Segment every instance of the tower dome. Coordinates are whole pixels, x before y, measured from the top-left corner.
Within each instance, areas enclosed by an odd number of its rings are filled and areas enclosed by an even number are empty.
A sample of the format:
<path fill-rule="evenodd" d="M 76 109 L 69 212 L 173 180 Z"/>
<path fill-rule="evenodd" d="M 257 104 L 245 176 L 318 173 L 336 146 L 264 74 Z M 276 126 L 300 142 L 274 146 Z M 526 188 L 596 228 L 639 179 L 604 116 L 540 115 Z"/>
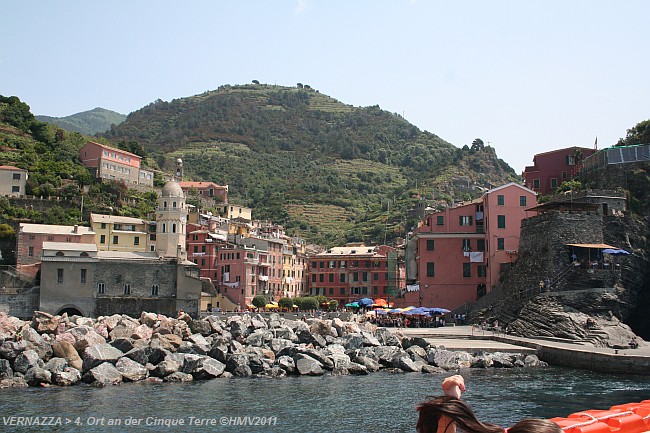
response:
<path fill-rule="evenodd" d="M 162 197 L 184 197 L 183 191 L 180 185 L 177 181 L 168 181 L 164 186 L 162 190 Z"/>

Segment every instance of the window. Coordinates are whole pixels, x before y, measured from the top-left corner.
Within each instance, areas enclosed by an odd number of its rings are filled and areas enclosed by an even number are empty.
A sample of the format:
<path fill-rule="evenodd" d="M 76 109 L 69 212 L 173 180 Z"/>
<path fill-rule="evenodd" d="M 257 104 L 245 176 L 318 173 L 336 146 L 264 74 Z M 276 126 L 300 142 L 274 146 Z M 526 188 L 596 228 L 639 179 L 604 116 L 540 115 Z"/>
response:
<path fill-rule="evenodd" d="M 172 233 L 176 233 L 176 224 L 174 224 L 176 223 L 172 224 Z"/>
<path fill-rule="evenodd" d="M 506 228 L 506 216 L 504 215 L 498 215 L 497 218 L 497 226 L 502 229 Z"/>
<path fill-rule="evenodd" d="M 100 235 L 100 244 L 105 244 L 106 240 L 106 236 L 104 235 Z"/>
<path fill-rule="evenodd" d="M 562 173 L 562 178 L 565 179 L 567 178 L 567 173 L 568 172 L 564 171 Z"/>
<path fill-rule="evenodd" d="M 363 272 L 362 275 L 362 281 L 368 281 L 368 272 Z"/>
<path fill-rule="evenodd" d="M 317 275 L 316 274 L 312 274 L 312 283 L 316 283 L 317 277 Z"/>
<path fill-rule="evenodd" d="M 527 197 L 525 196 L 520 196 L 520 206 L 527 206 Z"/>
<path fill-rule="evenodd" d="M 29 257 L 33 257 L 34 255 L 34 248 L 33 246 L 29 246 L 28 249 L 28 255 Z"/>
<path fill-rule="evenodd" d="M 341 287 L 343 288 L 340 288 L 340 295 L 345 295 L 345 288 Z"/>
<path fill-rule="evenodd" d="M 340 278 L 339 279 L 341 283 L 345 283 L 346 281 L 346 274 L 340 274 Z"/>
<path fill-rule="evenodd" d="M 463 263 L 463 277 L 467 278 L 471 277 L 471 263 Z"/>
<path fill-rule="evenodd" d="M 437 225 L 439 226 L 444 225 L 444 216 L 437 216 Z"/>
<path fill-rule="evenodd" d="M 427 262 L 427 277 L 434 277 L 435 275 L 435 267 L 434 262 Z"/>
<path fill-rule="evenodd" d="M 552 178 L 551 181 L 551 188 L 555 189 L 556 187 L 557 189 L 558 183 L 557 178 Z"/>
<path fill-rule="evenodd" d="M 330 273 L 329 276 L 329 282 L 334 282 L 334 274 Z"/>
<path fill-rule="evenodd" d="M 12 192 L 20 192 L 20 186 L 12 186 Z"/>
<path fill-rule="evenodd" d="M 540 188 L 540 180 L 538 179 L 534 179 L 533 182 L 533 188 L 538 189 Z"/>
<path fill-rule="evenodd" d="M 120 243 L 119 242 L 119 239 L 117 235 L 116 235 L 114 236 L 113 237 L 113 242 L 111 243 L 116 244 Z"/>
<path fill-rule="evenodd" d="M 477 268 L 477 276 L 480 277 L 485 277 L 486 275 L 486 266 L 484 265 L 478 265 Z"/>
<path fill-rule="evenodd" d="M 500 206 L 504 206 L 505 198 L 504 200 L 504 195 L 498 195 L 497 198 L 497 205 Z"/>
<path fill-rule="evenodd" d="M 140 236 L 135 236 L 134 239 L 134 245 L 136 245 L 136 246 L 140 244 L 139 237 Z"/>
<path fill-rule="evenodd" d="M 98 294 L 105 294 L 105 283 L 101 282 L 102 283 L 97 283 L 97 290 Z"/>
<path fill-rule="evenodd" d="M 57 283 L 62 284 L 63 282 L 64 269 L 60 268 L 58 268 L 57 271 Z"/>
<path fill-rule="evenodd" d="M 130 284 L 124 284 L 124 294 L 126 295 L 130 295 L 131 293 L 131 288 Z"/>
<path fill-rule="evenodd" d="M 505 249 L 504 242 L 504 238 L 497 238 L 497 250 L 503 250 Z"/>
<path fill-rule="evenodd" d="M 152 293 L 151 291 L 152 296 L 158 296 L 159 292 L 159 286 L 158 284 L 154 284 L 153 286 L 152 284 Z"/>
<path fill-rule="evenodd" d="M 194 253 L 198 253 L 198 245 L 194 245 Z"/>
<path fill-rule="evenodd" d="M 21 178 L 21 174 L 19 173 L 13 173 L 13 180 L 20 180 Z"/>
<path fill-rule="evenodd" d="M 358 272 L 354 272 L 353 275 L 353 280 L 354 282 L 358 282 L 359 281 L 359 277 Z"/>
<path fill-rule="evenodd" d="M 329 294 L 332 295 L 334 294 L 334 288 L 331 288 L 330 286 L 329 290 Z"/>
<path fill-rule="evenodd" d="M 319 274 L 319 282 L 322 282 L 320 283 L 324 282 L 324 274 Z"/>
<path fill-rule="evenodd" d="M 434 249 L 434 240 L 431 239 L 426 241 L 426 250 L 431 251 L 435 250 Z"/>
<path fill-rule="evenodd" d="M 377 272 L 373 273 L 373 280 L 379 280 L 379 274 L 380 273 Z"/>
<path fill-rule="evenodd" d="M 477 239 L 477 251 L 485 251 L 485 240 L 483 239 Z"/>
<path fill-rule="evenodd" d="M 86 282 L 86 278 L 87 270 L 85 269 L 80 269 L 80 282 L 81 284 L 85 284 Z"/>
<path fill-rule="evenodd" d="M 471 251 L 471 239 L 463 239 L 462 246 L 462 250 L 465 251 Z"/>
<path fill-rule="evenodd" d="M 473 220 L 472 216 L 459 216 L 459 225 L 462 226 L 472 226 L 473 222 Z"/>

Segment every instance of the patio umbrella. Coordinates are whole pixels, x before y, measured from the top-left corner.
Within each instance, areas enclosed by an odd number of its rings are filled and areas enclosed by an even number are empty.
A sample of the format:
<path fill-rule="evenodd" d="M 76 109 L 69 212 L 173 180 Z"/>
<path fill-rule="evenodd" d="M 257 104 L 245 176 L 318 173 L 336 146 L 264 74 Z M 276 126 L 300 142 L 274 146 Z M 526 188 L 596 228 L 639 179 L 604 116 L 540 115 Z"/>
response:
<path fill-rule="evenodd" d="M 358 303 L 359 305 L 364 306 L 368 306 L 373 305 L 374 301 L 372 299 L 368 298 L 363 298 L 358 301 Z"/>
<path fill-rule="evenodd" d="M 450 312 L 450 310 L 443 308 L 429 308 L 429 312 L 432 313 L 434 313 L 445 314 Z"/>
<path fill-rule="evenodd" d="M 352 302 L 344 305 L 347 307 L 356 308 L 357 308 L 361 307 L 360 306 L 358 302 Z"/>
<path fill-rule="evenodd" d="M 386 307 L 388 306 L 388 302 L 386 300 L 382 298 L 379 298 L 374 300 L 374 305 L 380 306 L 382 307 Z"/>
<path fill-rule="evenodd" d="M 270 304 L 266 304 L 264 308 L 279 308 L 279 306 L 277 304 L 269 303 Z"/>
<path fill-rule="evenodd" d="M 616 255 L 627 255 L 631 254 L 627 251 L 622 249 L 604 249 L 601 251 L 605 254 Z"/>

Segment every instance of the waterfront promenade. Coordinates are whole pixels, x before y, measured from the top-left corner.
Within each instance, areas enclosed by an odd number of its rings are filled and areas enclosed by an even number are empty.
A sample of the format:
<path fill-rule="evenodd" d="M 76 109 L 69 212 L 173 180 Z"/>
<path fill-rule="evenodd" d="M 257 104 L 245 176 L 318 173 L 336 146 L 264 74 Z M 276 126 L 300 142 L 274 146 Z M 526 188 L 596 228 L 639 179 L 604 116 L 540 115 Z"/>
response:
<path fill-rule="evenodd" d="M 636 349 L 616 349 L 597 347 L 585 342 L 572 342 L 567 340 L 540 338 L 525 338 L 484 330 L 470 326 L 451 326 L 436 328 L 388 328 L 395 332 L 399 332 L 404 336 L 425 338 L 431 345 L 443 346 L 448 350 L 458 350 L 470 352 L 484 351 L 489 352 L 512 352 L 536 354 L 540 359 L 552 365 L 581 368 L 608 373 L 622 373 L 650 375 L 650 345 L 646 344 Z"/>

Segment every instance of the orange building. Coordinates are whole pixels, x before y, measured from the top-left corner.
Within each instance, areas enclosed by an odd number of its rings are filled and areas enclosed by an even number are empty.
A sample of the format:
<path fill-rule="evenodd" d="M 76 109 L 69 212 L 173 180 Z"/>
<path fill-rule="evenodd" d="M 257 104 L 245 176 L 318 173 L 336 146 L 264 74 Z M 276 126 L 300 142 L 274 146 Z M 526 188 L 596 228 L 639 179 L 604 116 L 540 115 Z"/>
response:
<path fill-rule="evenodd" d="M 128 185 L 134 184 L 138 185 L 153 186 L 153 171 L 141 169 L 141 157 L 135 154 L 99 143 L 91 142 L 87 142 L 80 150 L 80 159 L 83 165 L 90 169 L 93 175 L 97 179 L 120 180 L 124 182 Z"/>

